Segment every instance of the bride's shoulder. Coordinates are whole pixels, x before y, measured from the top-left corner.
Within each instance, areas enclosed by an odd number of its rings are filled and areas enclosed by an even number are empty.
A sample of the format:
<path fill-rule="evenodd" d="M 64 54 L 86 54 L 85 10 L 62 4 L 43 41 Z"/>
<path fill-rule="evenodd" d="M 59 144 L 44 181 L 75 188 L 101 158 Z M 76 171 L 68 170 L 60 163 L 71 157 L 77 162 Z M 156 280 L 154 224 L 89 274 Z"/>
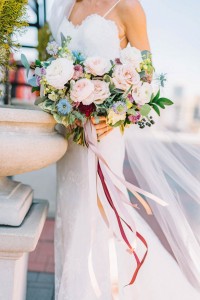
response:
<path fill-rule="evenodd" d="M 124 24 L 128 24 L 133 23 L 137 25 L 138 24 L 145 23 L 146 21 L 146 16 L 143 8 L 139 0 L 121 0 L 118 7 L 119 11 L 119 14 L 121 19 Z"/>
<path fill-rule="evenodd" d="M 126 16 L 130 16 L 128 15 L 135 16 L 140 16 L 144 15 L 144 10 L 139 0 L 121 0 L 119 4 L 119 9 L 121 13 L 126 14 Z"/>

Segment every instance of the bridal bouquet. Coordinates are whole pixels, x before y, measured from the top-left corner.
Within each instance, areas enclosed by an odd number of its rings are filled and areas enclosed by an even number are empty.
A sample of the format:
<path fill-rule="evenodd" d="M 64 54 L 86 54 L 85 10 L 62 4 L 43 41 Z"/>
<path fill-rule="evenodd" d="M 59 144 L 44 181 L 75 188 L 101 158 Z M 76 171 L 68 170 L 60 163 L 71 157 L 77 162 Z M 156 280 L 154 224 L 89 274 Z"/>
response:
<path fill-rule="evenodd" d="M 168 105 L 173 105 L 172 101 L 166 98 L 160 97 L 160 89 L 154 94 L 151 81 L 154 70 L 150 51 L 141 51 L 133 47 L 128 47 L 122 50 L 119 57 L 114 60 L 110 60 L 97 56 L 86 57 L 81 53 L 77 51 L 70 51 L 69 46 L 71 39 L 70 37 L 65 38 L 62 34 L 62 46 L 60 46 L 54 41 L 49 43 L 47 47 L 47 52 L 50 57 L 47 61 L 36 60 L 35 63 L 30 66 L 25 56 L 22 54 L 22 62 L 27 70 L 34 69 L 33 76 L 29 81 L 33 92 L 37 91 L 40 95 L 35 103 L 43 110 L 53 115 L 57 123 L 63 124 L 68 130 L 68 136 L 73 135 L 74 142 L 84 145 L 84 131 L 83 126 L 91 116 L 95 117 L 97 121 L 99 116 L 105 116 L 108 124 L 113 127 L 120 126 L 122 131 L 131 124 L 136 124 L 141 128 L 153 125 L 154 121 L 151 115 L 152 108 L 160 116 L 160 108 L 164 109 Z M 163 77 L 161 84 L 166 80 Z"/>

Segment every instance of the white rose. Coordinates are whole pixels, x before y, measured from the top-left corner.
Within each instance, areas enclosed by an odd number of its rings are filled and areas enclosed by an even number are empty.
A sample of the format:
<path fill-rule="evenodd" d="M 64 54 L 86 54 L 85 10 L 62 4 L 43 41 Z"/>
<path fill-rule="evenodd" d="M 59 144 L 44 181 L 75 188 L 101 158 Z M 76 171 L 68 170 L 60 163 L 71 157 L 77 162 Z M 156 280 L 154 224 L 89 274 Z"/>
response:
<path fill-rule="evenodd" d="M 85 66 L 85 70 L 86 72 L 91 74 L 95 76 L 102 76 L 110 70 L 112 66 L 111 65 L 110 61 L 104 58 L 97 56 L 95 57 L 89 57 L 85 60 L 84 64 Z"/>
<path fill-rule="evenodd" d="M 140 63 L 143 61 L 141 51 L 138 49 L 134 47 L 127 47 L 122 50 L 121 51 L 120 56 L 120 60 L 122 63 L 123 64 L 128 64 L 132 66 L 136 69 L 140 67 Z"/>
<path fill-rule="evenodd" d="M 141 85 L 140 85 L 134 89 L 133 88 L 132 95 L 132 96 L 135 102 L 140 105 L 145 105 L 143 104 L 149 103 L 150 100 L 152 95 L 153 91 L 151 84 L 145 82 Z"/>
<path fill-rule="evenodd" d="M 95 88 L 94 93 L 94 102 L 97 104 L 102 104 L 110 95 L 109 83 L 99 80 L 95 80 L 91 81 L 93 82 Z"/>
<path fill-rule="evenodd" d="M 73 62 L 65 58 L 59 58 L 53 61 L 52 61 L 51 65 L 47 67 L 46 72 L 46 79 L 48 83 L 52 86 L 57 89 L 63 89 L 65 84 L 72 78 L 74 73 L 74 69 Z"/>

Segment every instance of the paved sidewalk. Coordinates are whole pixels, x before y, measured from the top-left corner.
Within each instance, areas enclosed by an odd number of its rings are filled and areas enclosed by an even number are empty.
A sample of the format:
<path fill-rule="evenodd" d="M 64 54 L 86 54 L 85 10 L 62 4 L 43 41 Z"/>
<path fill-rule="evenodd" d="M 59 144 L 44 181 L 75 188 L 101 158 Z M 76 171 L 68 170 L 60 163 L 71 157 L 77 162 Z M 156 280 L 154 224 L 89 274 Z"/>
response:
<path fill-rule="evenodd" d="M 54 273 L 54 223 L 54 219 L 47 219 L 44 226 L 40 239 L 36 248 L 34 252 L 30 253 L 29 257 L 28 270 L 30 271 L 37 272 Z"/>
<path fill-rule="evenodd" d="M 46 273 L 32 272 L 28 272 L 27 283 L 27 295 L 26 300 L 54 300 L 54 274 Z"/>
<path fill-rule="evenodd" d="M 34 252 L 30 253 L 29 258 L 28 268 L 27 285 L 27 295 L 26 300 L 54 300 L 54 243 L 53 239 L 54 235 L 54 219 L 47 219 L 44 226 L 40 239 L 36 248 Z"/>

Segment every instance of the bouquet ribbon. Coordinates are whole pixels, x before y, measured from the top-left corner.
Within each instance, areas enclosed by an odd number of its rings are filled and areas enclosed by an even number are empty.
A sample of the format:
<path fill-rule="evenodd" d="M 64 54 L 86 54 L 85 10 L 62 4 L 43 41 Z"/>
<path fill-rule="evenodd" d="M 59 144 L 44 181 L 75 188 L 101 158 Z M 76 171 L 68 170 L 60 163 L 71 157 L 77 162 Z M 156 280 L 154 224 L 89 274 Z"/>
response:
<path fill-rule="evenodd" d="M 131 203 L 129 199 L 127 199 L 125 195 L 118 187 L 116 182 L 121 184 L 129 190 L 142 205 L 146 211 L 148 215 L 152 214 L 152 211 L 148 203 L 142 197 L 140 194 L 150 199 L 163 206 L 169 205 L 164 201 L 158 197 L 132 184 L 119 176 L 113 171 L 104 158 L 100 152 L 97 146 L 97 141 L 96 132 L 93 125 L 89 121 L 84 125 L 85 137 L 86 143 L 89 149 L 95 154 L 97 161 L 97 173 L 99 177 L 106 199 L 107 203 L 111 208 L 115 216 L 119 229 L 120 234 L 122 239 L 127 246 L 129 251 L 133 256 L 136 263 L 136 267 L 134 271 L 133 275 L 130 281 L 127 285 L 132 285 L 135 281 L 138 273 L 140 269 L 144 262 L 148 252 L 148 245 L 145 239 L 136 229 L 133 218 L 130 215 L 124 204 L 134 207 L 137 207 L 137 205 Z M 128 230 L 133 233 L 134 239 L 135 244 L 137 239 L 143 244 L 146 250 L 142 258 L 140 259 L 137 253 L 135 247 L 131 243 L 127 237 L 126 230 Z M 105 223 L 113 229 L 114 229 L 113 218 L 110 218 L 105 215 L 105 210 L 102 203 L 98 196 L 98 206 Z"/>

